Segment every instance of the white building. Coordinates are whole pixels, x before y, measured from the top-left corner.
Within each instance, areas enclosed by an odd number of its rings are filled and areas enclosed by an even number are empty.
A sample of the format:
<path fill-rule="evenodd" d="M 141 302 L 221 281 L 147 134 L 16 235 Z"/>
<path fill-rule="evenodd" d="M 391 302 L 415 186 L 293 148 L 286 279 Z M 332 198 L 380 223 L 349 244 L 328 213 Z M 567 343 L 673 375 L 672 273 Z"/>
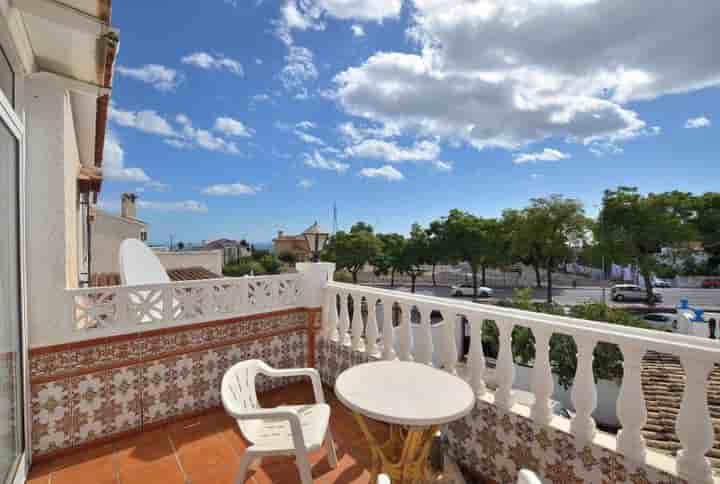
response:
<path fill-rule="evenodd" d="M 147 224 L 136 216 L 136 194 L 124 193 L 121 199 L 121 214 L 115 214 L 95 208 L 91 228 L 91 240 L 90 269 L 92 274 L 113 273 L 119 272 L 119 247 L 123 240 L 130 238 L 147 241 L 148 233 Z"/>

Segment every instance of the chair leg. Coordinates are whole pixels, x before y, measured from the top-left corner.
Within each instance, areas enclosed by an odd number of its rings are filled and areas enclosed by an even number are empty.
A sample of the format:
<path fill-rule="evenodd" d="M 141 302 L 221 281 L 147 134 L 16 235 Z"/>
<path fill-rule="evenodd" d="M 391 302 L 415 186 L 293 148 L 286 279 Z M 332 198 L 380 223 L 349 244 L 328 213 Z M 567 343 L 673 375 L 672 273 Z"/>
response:
<path fill-rule="evenodd" d="M 325 443 L 327 450 L 329 464 L 332 469 L 337 468 L 337 456 L 334 441 L 330 429 L 328 429 L 326 435 L 325 439 Z"/>
<path fill-rule="evenodd" d="M 297 451 L 296 454 L 296 464 L 298 468 L 299 473 L 302 484 L 312 484 L 313 482 L 310 463 L 306 451 Z"/>
<path fill-rule="evenodd" d="M 236 478 L 236 484 L 244 484 L 247 471 L 249 467 L 253 460 L 253 457 L 246 452 L 243 454 L 238 470 Z"/>

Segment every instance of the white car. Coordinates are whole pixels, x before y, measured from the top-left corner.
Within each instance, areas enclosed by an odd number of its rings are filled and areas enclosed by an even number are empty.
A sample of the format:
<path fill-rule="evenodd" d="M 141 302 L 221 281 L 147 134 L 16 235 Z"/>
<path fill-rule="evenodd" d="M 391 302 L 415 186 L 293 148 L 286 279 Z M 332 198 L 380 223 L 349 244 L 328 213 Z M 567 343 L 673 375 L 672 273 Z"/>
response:
<path fill-rule="evenodd" d="M 640 319 L 653 329 L 670 332 L 675 332 L 678 327 L 678 318 L 677 314 L 659 313 L 650 313 L 645 315 Z"/>
<path fill-rule="evenodd" d="M 455 297 L 466 296 L 473 296 L 473 287 L 472 283 L 462 283 L 464 284 L 455 285 L 450 288 L 450 294 Z M 477 293 L 479 297 L 491 297 L 493 294 L 493 289 L 483 286 L 477 286 Z"/>
<path fill-rule="evenodd" d="M 617 284 L 611 288 L 611 296 L 613 300 L 617 302 L 632 301 L 641 301 L 648 302 L 647 293 L 644 288 L 634 284 Z M 661 293 L 653 290 L 652 293 L 653 294 L 650 302 L 654 303 L 663 301 L 663 297 Z"/>

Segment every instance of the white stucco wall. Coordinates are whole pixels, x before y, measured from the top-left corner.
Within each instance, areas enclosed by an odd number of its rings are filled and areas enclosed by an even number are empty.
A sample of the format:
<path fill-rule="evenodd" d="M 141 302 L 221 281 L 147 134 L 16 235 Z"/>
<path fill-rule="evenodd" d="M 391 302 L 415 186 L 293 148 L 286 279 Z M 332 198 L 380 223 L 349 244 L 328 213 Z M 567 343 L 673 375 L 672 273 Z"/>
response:
<path fill-rule="evenodd" d="M 65 224 L 67 228 L 65 234 L 66 284 L 68 288 L 78 287 L 79 271 L 79 256 L 78 231 L 79 203 L 77 185 L 77 181 L 80 165 L 76 134 L 70 102 L 69 93 L 65 92 L 64 96 L 63 117 L 63 128 L 64 174 L 63 178 L 64 184 Z"/>
<path fill-rule="evenodd" d="M 67 111 L 66 89 L 62 86 L 46 79 L 27 80 L 25 85 L 26 119 L 26 206 L 27 266 L 27 318 L 29 325 L 30 346 L 44 332 L 61 331 L 65 316 L 68 311 L 64 292 L 67 286 L 73 287 L 77 285 L 77 250 L 76 225 L 67 225 L 77 219 L 76 179 L 78 159 L 73 157 L 77 150 L 73 145 L 75 133 L 70 131 L 73 123 L 66 121 Z"/>
<path fill-rule="evenodd" d="M 129 238 L 141 240 L 141 232 L 146 229 L 146 224 L 138 220 L 132 220 L 97 209 L 95 213 L 95 218 L 92 224 L 91 247 L 91 268 L 93 273 L 98 273 L 119 272 L 119 248 L 122 241 Z"/>
<path fill-rule="evenodd" d="M 223 255 L 222 250 L 213 250 L 211 251 L 173 251 L 169 252 L 163 251 L 155 251 L 161 262 L 166 269 L 172 269 L 194 267 L 203 267 L 219 275 L 222 275 L 222 265 Z"/>

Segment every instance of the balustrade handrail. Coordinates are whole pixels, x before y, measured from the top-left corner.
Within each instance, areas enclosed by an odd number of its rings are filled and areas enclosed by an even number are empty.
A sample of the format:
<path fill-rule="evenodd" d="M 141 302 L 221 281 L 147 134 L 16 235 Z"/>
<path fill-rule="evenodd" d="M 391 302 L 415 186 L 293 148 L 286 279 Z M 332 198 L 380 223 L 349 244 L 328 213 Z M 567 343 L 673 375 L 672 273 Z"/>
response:
<path fill-rule="evenodd" d="M 667 333 L 649 329 L 631 327 L 558 315 L 547 314 L 518 309 L 487 305 L 464 301 L 451 301 L 446 298 L 408 293 L 385 289 L 331 281 L 326 285 L 326 289 L 332 289 L 350 293 L 357 292 L 380 296 L 391 297 L 400 303 L 429 305 L 436 309 L 444 309 L 481 315 L 487 319 L 493 316 L 501 319 L 512 319 L 514 324 L 531 327 L 534 323 L 559 333 L 575 336 L 594 336 L 596 340 L 617 344 L 633 342 L 638 343 L 645 343 L 646 349 L 661 352 L 692 355 L 695 359 L 707 359 L 720 363 L 720 344 L 708 339 L 674 333 Z"/>

